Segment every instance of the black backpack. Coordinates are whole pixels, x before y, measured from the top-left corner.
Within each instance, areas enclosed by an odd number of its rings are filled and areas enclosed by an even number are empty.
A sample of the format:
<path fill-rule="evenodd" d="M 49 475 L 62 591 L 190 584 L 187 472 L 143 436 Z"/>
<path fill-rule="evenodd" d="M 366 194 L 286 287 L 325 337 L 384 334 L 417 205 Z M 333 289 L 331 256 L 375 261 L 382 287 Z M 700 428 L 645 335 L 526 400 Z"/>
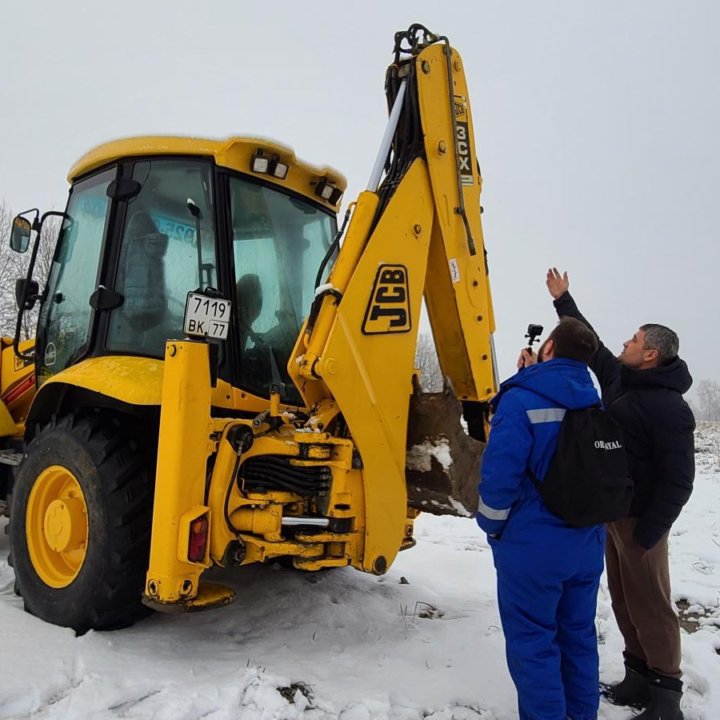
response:
<path fill-rule="evenodd" d="M 622 432 L 616 421 L 597 405 L 586 409 L 567 410 L 560 429 L 557 449 L 546 475 L 540 482 L 530 469 L 529 474 L 546 507 L 570 526 L 583 527 L 614 521 L 627 516 L 632 498 L 633 486 L 628 469 Z"/>

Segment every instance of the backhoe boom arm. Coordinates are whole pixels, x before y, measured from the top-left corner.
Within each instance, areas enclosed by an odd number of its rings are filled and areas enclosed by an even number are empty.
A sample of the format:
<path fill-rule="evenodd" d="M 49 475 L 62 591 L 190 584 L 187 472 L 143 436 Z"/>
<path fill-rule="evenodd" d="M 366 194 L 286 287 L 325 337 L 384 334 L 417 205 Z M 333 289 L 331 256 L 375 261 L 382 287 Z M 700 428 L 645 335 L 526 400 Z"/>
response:
<path fill-rule="evenodd" d="M 405 462 L 408 415 L 421 304 L 424 295 L 443 375 L 448 378 L 459 400 L 486 402 L 497 389 L 492 348 L 494 321 L 480 217 L 481 178 L 475 152 L 468 91 L 460 57 L 444 40 L 431 36 L 429 44 L 419 44 L 415 34 L 409 58 L 402 60 L 397 46 L 397 62 L 389 67 L 386 85 L 391 111 L 389 148 L 383 147 L 368 189 L 361 193 L 336 262 L 316 301 L 320 306 L 302 331 L 287 368 L 309 407 L 321 407 L 326 401 L 335 401 L 362 460 L 365 494 L 365 543 L 363 570 L 385 572 L 401 545 L 407 509 Z M 387 168 L 379 188 L 373 188 L 378 166 Z"/>

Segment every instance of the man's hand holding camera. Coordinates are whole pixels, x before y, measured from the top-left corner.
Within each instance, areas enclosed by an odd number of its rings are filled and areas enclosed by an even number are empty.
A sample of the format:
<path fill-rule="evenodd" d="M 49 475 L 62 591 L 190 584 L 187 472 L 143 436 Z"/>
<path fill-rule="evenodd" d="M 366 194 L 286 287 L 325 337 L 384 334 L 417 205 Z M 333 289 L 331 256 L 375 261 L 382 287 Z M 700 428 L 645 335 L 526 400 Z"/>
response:
<path fill-rule="evenodd" d="M 517 366 L 518 370 L 528 367 L 532 366 L 538 362 L 538 358 L 537 353 L 526 347 L 522 349 L 519 357 L 517 361 Z"/>
<path fill-rule="evenodd" d="M 538 363 L 538 355 L 532 350 L 532 346 L 539 338 L 543 331 L 543 326 L 535 324 L 529 324 L 525 337 L 528 338 L 528 346 L 522 349 L 517 362 L 517 368 L 522 369 Z"/>

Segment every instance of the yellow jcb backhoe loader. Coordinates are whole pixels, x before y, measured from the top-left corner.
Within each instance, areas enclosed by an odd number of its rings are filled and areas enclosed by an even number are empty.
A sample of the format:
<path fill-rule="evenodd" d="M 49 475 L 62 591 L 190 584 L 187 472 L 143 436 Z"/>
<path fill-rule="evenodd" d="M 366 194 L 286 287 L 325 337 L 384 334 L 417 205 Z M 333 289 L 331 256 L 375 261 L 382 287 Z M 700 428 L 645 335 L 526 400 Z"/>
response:
<path fill-rule="evenodd" d="M 284 558 L 306 571 L 350 565 L 365 572 L 385 574 L 400 550 L 411 546 L 416 509 L 407 503 L 406 446 L 416 343 L 423 293 L 443 373 L 458 399 L 475 408 L 474 425 L 496 388 L 492 343 L 494 322 L 480 219 L 481 179 L 475 153 L 471 113 L 462 61 L 446 40 L 417 25 L 395 36 L 395 59 L 385 76 L 390 119 L 367 189 L 350 205 L 348 230 L 337 232 L 336 215 L 347 182 L 337 170 L 301 163 L 288 147 L 248 137 L 222 141 L 150 136 L 111 142 L 90 151 L 69 172 L 71 190 L 64 213 L 24 212 L 13 221 L 11 245 L 22 252 L 35 236 L 28 278 L 18 284 L 19 314 L 41 303 L 34 348 L 16 342 L 2 352 L 2 401 L 0 424 L 9 474 L 11 559 L 26 609 L 40 618 L 81 631 L 125 626 L 149 609 L 176 612 L 223 605 L 232 599 L 232 589 L 205 582 L 202 574 L 212 566 L 230 567 Z M 51 213 L 63 218 L 50 274 L 42 292 L 31 277 L 43 221 Z"/>

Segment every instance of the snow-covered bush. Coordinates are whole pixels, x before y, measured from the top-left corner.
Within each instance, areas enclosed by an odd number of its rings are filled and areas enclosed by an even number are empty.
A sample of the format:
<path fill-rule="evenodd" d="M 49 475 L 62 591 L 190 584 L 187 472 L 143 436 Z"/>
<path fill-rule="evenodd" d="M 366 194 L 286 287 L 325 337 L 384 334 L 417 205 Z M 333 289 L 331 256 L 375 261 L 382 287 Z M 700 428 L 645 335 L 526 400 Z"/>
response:
<path fill-rule="evenodd" d="M 695 440 L 696 462 L 698 469 L 704 469 L 712 471 L 720 471 L 720 422 L 702 421 L 697 423 L 697 428 L 695 434 Z"/>

